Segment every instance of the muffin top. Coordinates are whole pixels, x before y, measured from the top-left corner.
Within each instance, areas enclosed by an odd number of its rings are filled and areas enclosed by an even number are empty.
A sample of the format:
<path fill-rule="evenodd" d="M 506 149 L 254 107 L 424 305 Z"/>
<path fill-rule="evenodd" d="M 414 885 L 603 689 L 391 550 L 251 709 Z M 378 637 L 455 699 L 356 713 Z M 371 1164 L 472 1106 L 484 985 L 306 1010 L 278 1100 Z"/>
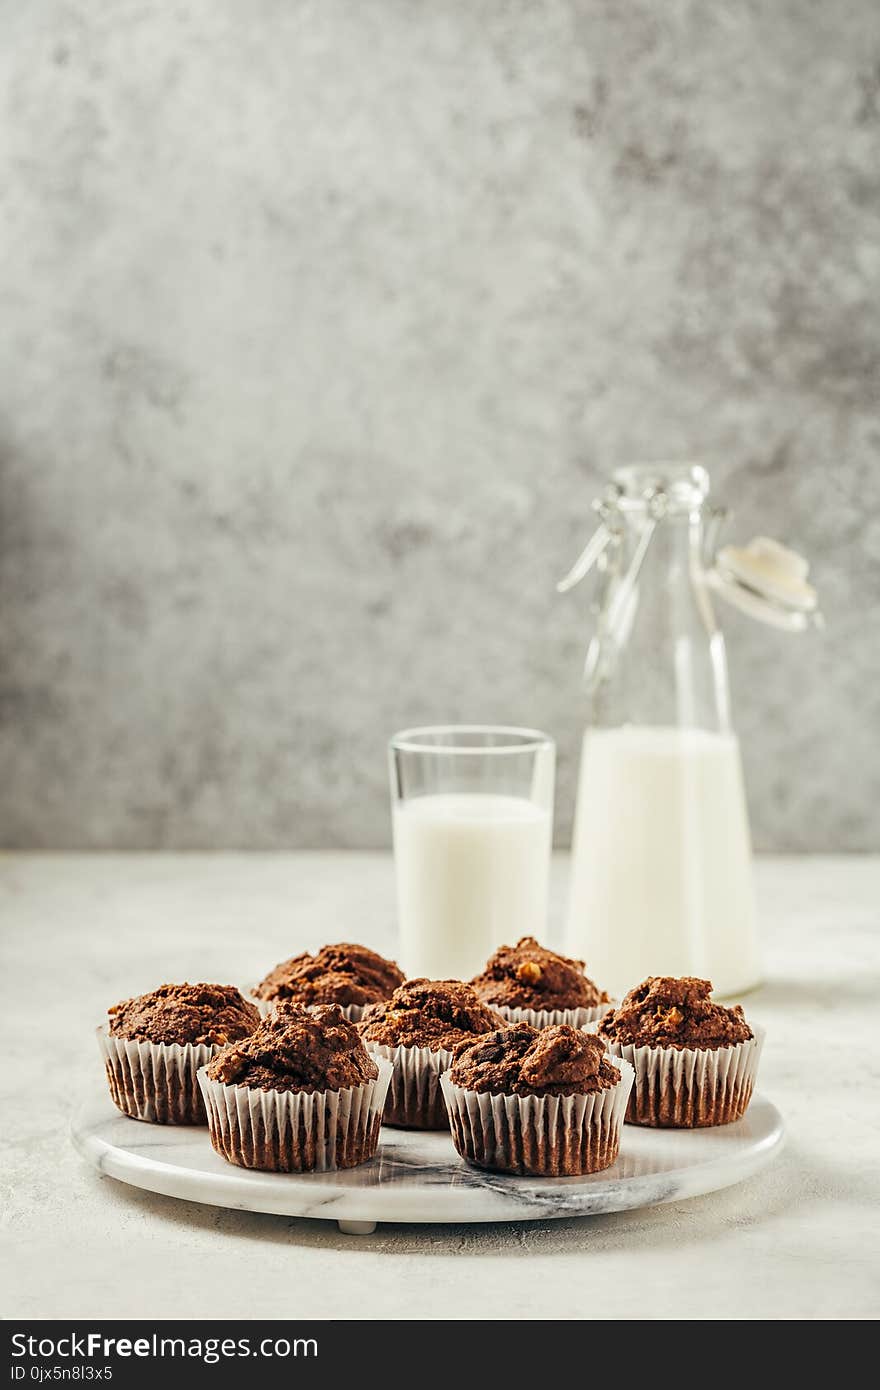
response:
<path fill-rule="evenodd" d="M 109 1008 L 109 1034 L 126 1040 L 142 1040 L 158 1044 L 224 1044 L 249 1034 L 259 1021 L 259 1012 L 234 986 L 202 983 L 164 984 L 149 993 L 122 1001 Z"/>
<path fill-rule="evenodd" d="M 461 1049 L 450 1071 L 451 1081 L 467 1090 L 500 1094 L 565 1096 L 597 1092 L 613 1087 L 620 1079 L 620 1072 L 607 1057 L 604 1045 L 596 1036 L 567 1025 L 556 1025 L 538 1030 L 525 1023 L 518 1023 L 506 1029 L 495 1031 Z"/>
<path fill-rule="evenodd" d="M 296 1092 L 335 1091 L 358 1086 L 378 1076 L 378 1068 L 364 1046 L 354 1025 L 345 1018 L 337 1004 L 318 1005 L 308 1009 L 294 1003 L 281 1003 L 249 1036 L 220 1050 L 208 1064 L 207 1073 L 213 1080 L 254 1089 Z"/>
<path fill-rule="evenodd" d="M 542 946 L 533 937 L 524 937 L 514 946 L 501 946 L 490 958 L 483 972 L 471 982 L 481 999 L 490 1004 L 538 1010 L 589 1008 L 608 1001 L 608 995 L 599 989 L 584 973 L 584 963 L 555 953 Z"/>
<path fill-rule="evenodd" d="M 711 982 L 695 978 L 650 977 L 626 995 L 618 1007 L 604 1016 L 599 1027 L 599 1036 L 618 1043 L 644 1046 L 713 1049 L 740 1043 L 753 1037 L 753 1033 L 745 1019 L 742 1007 L 727 1008 L 710 1000 Z"/>
<path fill-rule="evenodd" d="M 304 952 L 277 965 L 252 991 L 255 997 L 267 1001 L 294 1000 L 304 1005 L 323 1003 L 337 1003 L 342 1006 L 371 1004 L 388 998 L 405 977 L 395 962 L 386 959 L 362 945 L 351 943 L 338 943 L 324 946 L 314 955 Z"/>
<path fill-rule="evenodd" d="M 470 985 L 454 980 L 435 981 L 420 978 L 407 981 L 395 990 L 390 999 L 372 1006 L 358 1026 L 363 1037 L 373 1042 L 390 1046 L 419 1046 L 435 1051 L 440 1049 L 453 1050 L 461 1043 L 504 1026 L 504 1021 L 480 1000 Z"/>

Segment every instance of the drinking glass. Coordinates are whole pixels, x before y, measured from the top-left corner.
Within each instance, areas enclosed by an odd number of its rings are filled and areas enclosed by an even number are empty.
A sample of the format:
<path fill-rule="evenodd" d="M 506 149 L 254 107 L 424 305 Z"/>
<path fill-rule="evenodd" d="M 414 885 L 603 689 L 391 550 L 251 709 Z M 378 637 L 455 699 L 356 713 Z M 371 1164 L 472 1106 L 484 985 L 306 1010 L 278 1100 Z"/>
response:
<path fill-rule="evenodd" d="M 538 730 L 476 725 L 413 728 L 394 735 L 389 744 L 393 831 L 402 965 L 410 976 L 468 979 L 480 971 L 495 947 L 525 935 L 542 937 L 545 931 L 553 813 L 555 746 L 552 739 Z"/>

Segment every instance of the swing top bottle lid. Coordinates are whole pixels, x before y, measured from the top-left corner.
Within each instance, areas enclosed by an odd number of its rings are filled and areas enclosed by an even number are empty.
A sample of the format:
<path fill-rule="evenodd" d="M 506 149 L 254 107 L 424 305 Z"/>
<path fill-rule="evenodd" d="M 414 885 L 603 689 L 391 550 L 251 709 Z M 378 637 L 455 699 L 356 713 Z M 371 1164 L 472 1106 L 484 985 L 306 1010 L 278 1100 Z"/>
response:
<path fill-rule="evenodd" d="M 706 519 L 701 556 L 703 581 L 722 599 L 754 619 L 789 632 L 802 632 L 810 626 L 823 626 L 816 590 L 807 582 L 808 562 L 797 552 L 771 538 L 758 536 L 744 546 L 727 545 L 715 555 L 713 546 L 727 513 L 723 508 L 704 507 L 711 486 L 708 471 L 698 462 L 657 462 L 618 466 L 599 498 L 593 503 L 600 525 L 567 575 L 556 587 L 564 593 L 579 583 L 594 566 L 630 518 L 636 525 L 644 525 L 640 547 L 620 589 L 624 594 L 634 586 L 655 526 L 667 516 L 688 515 L 700 525 Z"/>
<path fill-rule="evenodd" d="M 710 488 L 710 479 L 707 470 L 697 462 L 661 462 L 633 464 L 616 468 L 613 472 L 607 500 L 624 511 L 647 507 L 659 502 L 665 511 L 689 510 L 700 506 L 708 495 Z"/>
<path fill-rule="evenodd" d="M 791 631 L 803 630 L 810 620 L 821 625 L 816 591 L 807 581 L 809 569 L 807 560 L 797 552 L 768 537 L 758 536 L 743 547 L 728 545 L 719 550 L 714 568 L 709 577 L 713 588 L 719 595 L 748 615 L 775 626 Z"/>

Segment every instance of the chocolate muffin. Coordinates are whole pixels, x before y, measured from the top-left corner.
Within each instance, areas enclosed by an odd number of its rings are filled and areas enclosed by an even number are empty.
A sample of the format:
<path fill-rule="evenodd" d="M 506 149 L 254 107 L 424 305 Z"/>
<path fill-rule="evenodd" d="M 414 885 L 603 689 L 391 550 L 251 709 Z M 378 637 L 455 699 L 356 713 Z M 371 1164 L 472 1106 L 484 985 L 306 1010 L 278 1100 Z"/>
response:
<path fill-rule="evenodd" d="M 471 982 L 480 999 L 494 1007 L 510 1020 L 527 1022 L 536 1027 L 565 1023 L 575 1027 L 582 1027 L 600 1017 L 610 997 L 584 974 L 584 963 L 553 952 L 530 937 L 524 937 L 514 946 L 501 946 L 490 958 L 483 972 Z"/>
<path fill-rule="evenodd" d="M 119 1109 L 130 1117 L 154 1123 L 205 1124 L 207 1119 L 196 1078 L 199 1067 L 208 1062 L 218 1047 L 249 1034 L 259 1024 L 259 1011 L 230 984 L 165 984 L 149 993 L 122 1001 L 108 1009 L 108 1025 L 97 1030 L 112 1099 Z"/>
<path fill-rule="evenodd" d="M 730 1123 L 742 1117 L 750 1102 L 764 1035 L 748 1025 L 741 1006 L 729 1008 L 711 1001 L 711 982 L 695 978 L 650 977 L 628 993 L 620 1004 L 605 1015 L 596 1031 L 612 1053 L 629 1061 L 635 1069 L 635 1081 L 626 1117 L 629 1122 L 646 1126 L 694 1128 Z"/>
<path fill-rule="evenodd" d="M 600 1171 L 615 1161 L 633 1073 L 628 1064 L 609 1057 L 602 1042 L 594 1035 L 567 1025 L 551 1025 L 539 1031 L 525 1022 L 489 1034 L 460 1049 L 450 1071 L 440 1080 L 458 1154 L 477 1166 L 500 1172 L 546 1176 L 574 1176 Z"/>
<path fill-rule="evenodd" d="M 563 1025 L 553 1025 L 541 1031 L 522 1023 L 487 1035 L 461 1049 L 450 1071 L 451 1081 L 465 1089 L 497 1095 L 544 1096 L 569 1096 L 606 1090 L 619 1084 L 620 1073 L 609 1057 L 603 1044 L 595 1035 Z"/>
<path fill-rule="evenodd" d="M 143 1040 L 158 1044 L 222 1045 L 248 1035 L 260 1020 L 254 1005 L 243 998 L 238 989 L 228 985 L 186 983 L 181 985 L 165 984 L 146 994 L 122 1001 L 109 1009 L 109 1031 L 112 1036 L 132 1040 Z"/>
<path fill-rule="evenodd" d="M 454 980 L 436 981 L 415 978 L 398 987 L 389 1000 L 369 1008 L 358 1028 L 370 1050 L 392 1061 L 394 1068 L 384 1121 L 399 1127 L 425 1129 L 447 1128 L 448 1120 L 439 1082 L 440 1075 L 452 1065 L 456 1049 L 477 1037 L 503 1026 L 504 1020 L 480 1001 L 471 986 Z"/>
<path fill-rule="evenodd" d="M 335 1003 L 342 1007 L 347 1017 L 355 1021 L 361 1018 L 367 1006 L 388 998 L 405 978 L 396 963 L 359 944 L 338 943 L 324 946 L 313 955 L 305 952 L 280 963 L 251 991 L 263 1013 L 279 1002 L 290 1001 L 304 1005 Z"/>
<path fill-rule="evenodd" d="M 387 1060 L 370 1057 L 353 1023 L 346 1018 L 338 1005 L 319 1005 L 306 1009 L 294 1003 L 282 1003 L 248 1036 L 221 1049 L 198 1075 L 206 1106 L 211 1144 L 229 1162 L 246 1168 L 285 1172 L 323 1170 L 355 1167 L 372 1157 L 377 1147 L 383 1106 L 392 1068 Z"/>

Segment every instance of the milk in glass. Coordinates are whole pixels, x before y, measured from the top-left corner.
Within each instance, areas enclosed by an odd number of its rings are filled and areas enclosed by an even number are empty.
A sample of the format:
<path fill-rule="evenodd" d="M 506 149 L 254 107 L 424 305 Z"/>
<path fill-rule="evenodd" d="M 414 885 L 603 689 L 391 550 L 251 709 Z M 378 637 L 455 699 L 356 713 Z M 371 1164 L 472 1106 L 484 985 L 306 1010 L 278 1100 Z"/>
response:
<path fill-rule="evenodd" d="M 394 850 L 397 881 L 401 963 L 408 973 L 437 978 L 469 978 L 478 973 L 499 943 L 544 933 L 552 819 L 550 810 L 524 797 L 474 792 L 421 795 L 396 803 L 393 813 Z"/>

